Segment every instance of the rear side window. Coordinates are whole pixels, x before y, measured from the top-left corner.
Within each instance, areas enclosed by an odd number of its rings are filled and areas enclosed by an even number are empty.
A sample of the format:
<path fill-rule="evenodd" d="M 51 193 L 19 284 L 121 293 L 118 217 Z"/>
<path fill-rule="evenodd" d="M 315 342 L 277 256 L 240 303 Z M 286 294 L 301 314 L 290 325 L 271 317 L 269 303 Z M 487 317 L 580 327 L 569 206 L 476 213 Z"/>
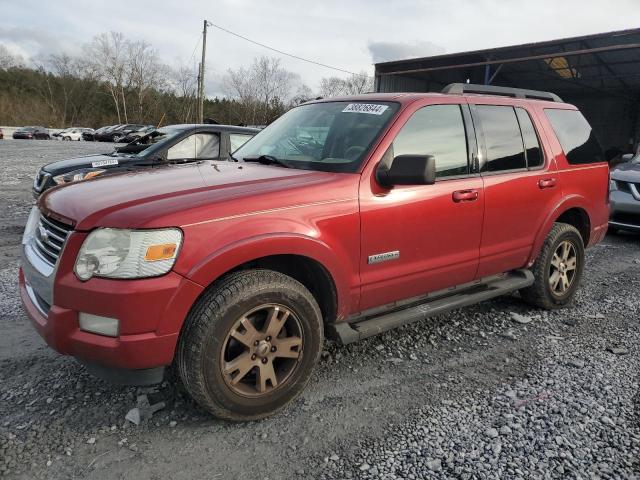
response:
<path fill-rule="evenodd" d="M 600 145 L 591 127 L 581 113 L 575 110 L 545 109 L 545 113 L 551 124 L 562 147 L 569 164 L 586 164 L 600 162 L 604 161 L 604 156 Z"/>
<path fill-rule="evenodd" d="M 420 109 L 413 114 L 397 135 L 393 143 L 393 156 L 406 155 L 434 155 L 436 164 L 436 177 L 447 177 L 469 174 L 467 148 L 465 132 L 462 114 L 459 105 L 432 105 Z"/>
<path fill-rule="evenodd" d="M 476 105 L 476 111 L 479 117 L 485 140 L 487 158 L 483 170 L 489 172 L 493 172 L 526 168 L 526 161 L 519 124 L 513 107 L 507 106 L 483 105 Z"/>
<path fill-rule="evenodd" d="M 525 109 L 519 107 L 515 109 L 522 133 L 523 141 L 525 148 L 526 159 L 528 168 L 534 168 L 542 166 L 544 162 L 542 152 L 538 138 L 529 114 Z"/>

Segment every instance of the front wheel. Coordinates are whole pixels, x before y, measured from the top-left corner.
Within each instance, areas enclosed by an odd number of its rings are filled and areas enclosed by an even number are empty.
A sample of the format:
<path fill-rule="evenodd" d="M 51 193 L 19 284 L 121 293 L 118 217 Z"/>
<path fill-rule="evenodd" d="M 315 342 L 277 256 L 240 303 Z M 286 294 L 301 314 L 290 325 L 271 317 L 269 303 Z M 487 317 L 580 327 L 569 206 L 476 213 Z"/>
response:
<path fill-rule="evenodd" d="M 563 307 L 572 301 L 579 286 L 584 265 L 584 246 L 582 238 L 577 229 L 571 225 L 563 223 L 555 223 L 544 242 L 542 249 L 532 268 L 535 279 L 534 285 L 519 291 L 524 300 L 536 306 L 547 309 L 555 309 Z"/>
<path fill-rule="evenodd" d="M 178 344 L 177 365 L 184 387 L 201 407 L 217 417 L 235 421 L 255 420 L 267 417 L 281 410 L 304 389 L 319 358 L 323 341 L 322 315 L 315 299 L 304 286 L 292 278 L 277 272 L 266 270 L 252 270 L 233 273 L 212 286 L 195 304 L 186 321 Z"/>

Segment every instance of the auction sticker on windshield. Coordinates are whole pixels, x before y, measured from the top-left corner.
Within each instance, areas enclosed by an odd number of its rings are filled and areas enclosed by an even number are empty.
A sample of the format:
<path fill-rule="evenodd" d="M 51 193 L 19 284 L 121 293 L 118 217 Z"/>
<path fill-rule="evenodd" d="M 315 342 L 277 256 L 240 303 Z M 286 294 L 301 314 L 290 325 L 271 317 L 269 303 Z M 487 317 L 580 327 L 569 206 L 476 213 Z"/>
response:
<path fill-rule="evenodd" d="M 348 105 L 344 108 L 342 112 L 353 113 L 363 113 L 377 115 L 381 115 L 387 110 L 388 106 L 386 105 L 375 104 L 359 103 L 353 103 Z"/>
<path fill-rule="evenodd" d="M 105 159 L 107 160 L 96 161 L 91 164 L 93 168 L 100 167 L 114 165 L 118 165 L 119 163 L 117 159 Z"/>

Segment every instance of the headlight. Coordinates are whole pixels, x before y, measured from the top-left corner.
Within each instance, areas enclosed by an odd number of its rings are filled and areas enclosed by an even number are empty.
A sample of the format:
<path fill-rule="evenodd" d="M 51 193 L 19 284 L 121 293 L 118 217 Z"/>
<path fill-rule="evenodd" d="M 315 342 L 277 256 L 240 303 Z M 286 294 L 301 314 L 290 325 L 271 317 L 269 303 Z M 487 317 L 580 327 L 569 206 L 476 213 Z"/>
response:
<path fill-rule="evenodd" d="M 135 230 L 104 228 L 100 228 L 93 231 L 85 240 L 77 257 L 74 269 L 76 276 L 84 282 L 93 276 L 109 278 L 132 279 L 158 276 L 166 273 L 172 268 L 178 253 L 182 240 L 182 231 L 174 228 L 153 230 Z"/>
<path fill-rule="evenodd" d="M 63 174 L 53 177 L 54 182 L 58 185 L 89 179 L 97 176 L 101 174 L 106 171 L 103 169 L 81 169 Z"/>
<path fill-rule="evenodd" d="M 28 244 L 35 234 L 36 229 L 39 223 L 40 217 L 40 213 L 37 207 L 35 205 L 31 210 L 26 224 L 22 239 L 22 245 Z"/>

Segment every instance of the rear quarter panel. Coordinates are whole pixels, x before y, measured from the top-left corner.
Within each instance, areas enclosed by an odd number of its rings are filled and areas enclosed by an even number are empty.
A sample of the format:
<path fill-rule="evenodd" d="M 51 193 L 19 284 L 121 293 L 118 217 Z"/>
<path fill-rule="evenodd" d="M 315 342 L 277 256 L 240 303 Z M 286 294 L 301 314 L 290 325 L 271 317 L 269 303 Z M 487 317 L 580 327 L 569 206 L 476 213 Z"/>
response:
<path fill-rule="evenodd" d="M 592 246 L 600 242 L 605 236 L 608 224 L 609 212 L 608 200 L 609 165 L 605 162 L 573 165 L 569 164 L 561 145 L 544 111 L 548 106 L 535 105 L 534 110 L 539 124 L 542 128 L 548 144 L 557 166 L 557 173 L 562 192 L 562 198 L 549 214 L 538 235 L 530 261 L 533 262 L 541 249 L 544 239 L 555 221 L 563 213 L 571 208 L 581 208 L 588 214 L 590 225 L 590 234 L 587 246 Z M 563 104 L 552 107 L 575 110 L 576 108 L 570 105 Z"/>

